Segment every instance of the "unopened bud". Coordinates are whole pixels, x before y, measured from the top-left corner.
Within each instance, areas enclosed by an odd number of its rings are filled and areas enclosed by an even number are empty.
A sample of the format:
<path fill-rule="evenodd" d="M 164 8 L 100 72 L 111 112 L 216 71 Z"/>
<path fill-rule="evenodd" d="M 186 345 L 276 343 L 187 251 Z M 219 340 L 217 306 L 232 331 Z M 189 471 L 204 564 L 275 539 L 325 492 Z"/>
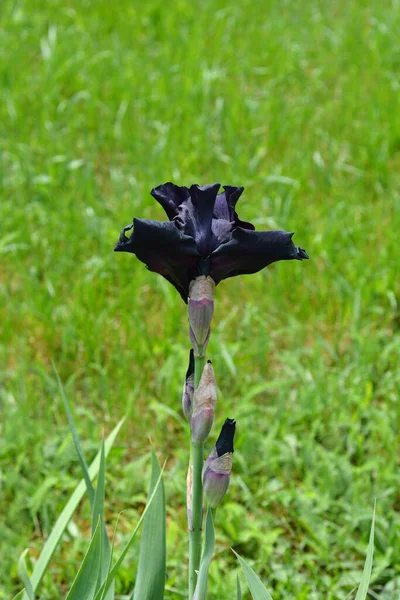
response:
<path fill-rule="evenodd" d="M 189 358 L 189 365 L 186 374 L 185 381 L 183 389 L 182 402 L 182 406 L 185 417 L 190 422 L 192 414 L 192 404 L 194 389 L 194 357 L 193 350 L 191 348 Z"/>
<path fill-rule="evenodd" d="M 202 375 L 199 384 L 193 395 L 193 411 L 191 420 L 192 442 L 204 442 L 207 438 L 212 427 L 217 396 L 214 372 L 211 361 L 207 361 L 204 367 Z"/>
<path fill-rule="evenodd" d="M 229 485 L 231 471 L 232 467 L 233 441 L 235 430 L 235 420 L 231 419 L 226 419 L 217 442 L 205 463 L 203 471 L 203 487 L 209 504 L 211 508 L 215 508 L 221 501 L 225 495 Z"/>
<path fill-rule="evenodd" d="M 208 342 L 210 334 L 210 326 L 214 309 L 214 297 L 215 283 L 211 277 L 202 275 L 198 277 L 190 283 L 189 289 L 188 316 L 190 326 L 189 333 L 196 357 L 204 356 L 204 352 Z"/>

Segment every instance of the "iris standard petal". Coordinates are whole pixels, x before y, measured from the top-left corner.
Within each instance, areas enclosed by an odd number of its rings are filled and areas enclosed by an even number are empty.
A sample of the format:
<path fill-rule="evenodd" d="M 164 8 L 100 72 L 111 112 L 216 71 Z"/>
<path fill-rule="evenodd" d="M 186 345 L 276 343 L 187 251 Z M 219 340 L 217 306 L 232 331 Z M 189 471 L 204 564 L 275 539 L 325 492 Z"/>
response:
<path fill-rule="evenodd" d="M 216 284 L 226 278 L 242 274 L 249 274 L 257 272 L 272 263 L 280 260 L 307 259 L 308 255 L 304 250 L 294 245 L 291 238 L 294 234 L 282 231 L 252 231 L 237 227 L 232 233 L 232 240 L 218 247 L 211 255 L 210 274 Z"/>
<path fill-rule="evenodd" d="M 140 219 L 134 219 L 132 233 L 128 239 L 125 235 L 125 231 L 130 230 L 132 226 L 125 227 L 122 232 L 119 240 L 114 250 L 134 253 L 146 265 L 149 270 L 159 273 L 175 286 L 185 302 L 187 302 L 189 284 L 197 275 L 197 268 L 200 258 L 194 239 L 180 232 L 173 222 L 163 222 Z"/>
<path fill-rule="evenodd" d="M 219 183 L 202 186 L 192 185 L 190 191 L 191 202 L 185 203 L 191 210 L 187 217 L 191 219 L 190 228 L 188 232 L 195 240 L 201 255 L 204 257 L 208 256 L 217 246 L 217 241 L 213 238 L 212 229 L 212 220 L 214 207 L 218 191 L 220 187 Z"/>
<path fill-rule="evenodd" d="M 165 183 L 152 189 L 150 193 L 159 203 L 164 209 L 170 221 L 171 220 L 178 215 L 178 207 L 186 200 L 190 197 L 188 188 L 184 186 L 178 186 L 170 182 Z"/>
<path fill-rule="evenodd" d="M 214 207 L 213 214 L 214 219 L 230 221 L 234 221 L 234 210 L 232 206 L 229 201 L 229 194 L 226 190 L 226 186 L 224 186 L 224 192 L 217 195 Z M 235 187 L 231 189 L 236 189 Z"/>
<path fill-rule="evenodd" d="M 235 208 L 236 204 L 244 190 L 244 187 L 240 186 L 242 187 L 231 186 L 227 185 L 229 186 L 222 186 L 225 191 L 227 202 L 229 202 L 233 209 Z"/>
<path fill-rule="evenodd" d="M 234 221 L 236 227 L 240 227 L 251 230 L 254 230 L 255 228 L 253 224 L 249 222 L 243 221 L 239 218 L 238 214 L 235 209 L 237 202 L 244 190 L 244 187 L 224 186 L 225 193 L 227 204 L 232 207 L 231 210 L 231 220 Z"/>

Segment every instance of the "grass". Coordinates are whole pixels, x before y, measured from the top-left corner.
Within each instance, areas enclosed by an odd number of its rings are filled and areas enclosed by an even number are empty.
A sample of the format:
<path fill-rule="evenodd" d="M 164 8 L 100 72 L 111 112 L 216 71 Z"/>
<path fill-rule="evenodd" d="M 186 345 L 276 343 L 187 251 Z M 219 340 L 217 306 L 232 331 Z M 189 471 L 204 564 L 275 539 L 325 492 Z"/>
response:
<path fill-rule="evenodd" d="M 306 263 L 281 263 L 254 276 L 228 280 L 217 287 L 216 312 L 209 350 L 220 386 L 214 438 L 227 415 L 238 420 L 233 482 L 215 523 L 217 557 L 210 570 L 212 596 L 227 600 L 235 593 L 238 568 L 230 546 L 246 558 L 268 586 L 275 600 L 345 599 L 361 578 L 373 507 L 377 498 L 376 549 L 370 598 L 398 600 L 400 585 L 399 361 L 400 338 L 400 284 L 398 279 L 400 214 L 399 12 L 396 0 L 344 2 L 204 1 L 200 5 L 184 0 L 169 5 L 157 0 L 139 2 L 3 0 L 0 9 L 0 79 L 2 101 L 0 105 L 0 402 L 1 406 L 0 473 L 1 536 L 0 599 L 18 591 L 17 560 L 27 546 L 34 561 L 55 519 L 81 474 L 51 365 L 54 359 L 70 400 L 88 461 L 94 456 L 103 435 L 125 414 L 128 420 L 109 459 L 106 485 L 108 526 L 111 532 L 119 510 L 124 509 L 116 542 L 122 544 L 144 506 L 150 466 L 150 436 L 162 459 L 168 458 L 166 488 L 168 507 L 168 600 L 186 589 L 185 490 L 187 435 L 182 419 L 179 400 L 188 354 L 186 310 L 175 290 L 133 257 L 111 252 L 120 230 L 134 216 L 164 219 L 162 211 L 148 193 L 153 186 L 171 179 L 182 184 L 219 182 L 246 186 L 239 214 L 259 227 L 295 230 L 295 239 L 313 258 Z M 41 600 L 62 597 L 75 574 L 89 534 L 89 509 L 85 503 L 71 526 L 42 589 Z M 137 546 L 123 568 L 116 590 L 122 595 L 132 591 L 139 552 Z"/>

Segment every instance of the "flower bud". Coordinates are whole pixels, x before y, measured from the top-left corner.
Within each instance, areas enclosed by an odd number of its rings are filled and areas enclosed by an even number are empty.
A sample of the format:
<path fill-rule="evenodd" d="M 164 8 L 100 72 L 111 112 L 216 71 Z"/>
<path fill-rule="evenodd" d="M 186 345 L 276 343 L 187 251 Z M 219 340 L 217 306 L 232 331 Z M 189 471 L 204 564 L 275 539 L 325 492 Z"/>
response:
<path fill-rule="evenodd" d="M 189 333 L 196 357 L 204 356 L 204 352 L 208 342 L 210 334 L 210 326 L 213 314 L 214 306 L 214 296 L 215 284 L 212 278 L 208 276 L 203 275 L 198 277 L 190 283 L 189 289 L 188 312 L 188 317 L 190 326 Z"/>
<path fill-rule="evenodd" d="M 209 504 L 211 508 L 215 508 L 222 500 L 228 488 L 230 479 L 230 475 L 232 467 L 233 441 L 235 430 L 235 420 L 231 419 L 226 419 L 216 444 L 205 463 L 203 471 L 203 487 Z"/>
<path fill-rule="evenodd" d="M 182 402 L 182 406 L 185 417 L 190 422 L 192 414 L 192 404 L 194 389 L 194 355 L 193 350 L 191 348 L 189 358 L 189 365 L 186 374 L 185 381 L 183 389 Z"/>
<path fill-rule="evenodd" d="M 211 361 L 207 361 L 204 367 L 202 375 L 199 384 L 193 395 L 193 411 L 191 420 L 192 442 L 204 442 L 207 438 L 210 432 L 213 422 L 217 394 L 216 393 L 216 384 L 214 375 L 214 371 L 212 366 Z"/>

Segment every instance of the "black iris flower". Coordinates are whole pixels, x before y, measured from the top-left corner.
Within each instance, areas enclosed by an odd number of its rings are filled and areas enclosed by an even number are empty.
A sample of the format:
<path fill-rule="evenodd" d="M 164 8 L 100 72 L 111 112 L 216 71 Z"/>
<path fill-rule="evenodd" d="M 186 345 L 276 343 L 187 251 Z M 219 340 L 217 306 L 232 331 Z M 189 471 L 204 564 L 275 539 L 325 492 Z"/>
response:
<path fill-rule="evenodd" d="M 114 251 L 132 252 L 152 271 L 157 272 L 173 284 L 185 302 L 187 302 L 190 282 L 200 275 L 210 276 L 216 285 L 223 280 L 236 275 L 254 273 L 279 260 L 308 259 L 307 252 L 292 243 L 293 233 L 281 231 L 255 231 L 253 224 L 240 220 L 236 211 L 236 204 L 243 191 L 244 187 L 224 186 L 222 193 L 218 193 L 221 187 L 219 183 L 201 186 L 193 185 L 189 188 L 168 182 L 153 189 L 151 193 L 164 209 L 169 219 L 165 222 L 134 218 L 133 223 L 123 229 Z M 128 239 L 124 233 L 133 229 Z"/>

